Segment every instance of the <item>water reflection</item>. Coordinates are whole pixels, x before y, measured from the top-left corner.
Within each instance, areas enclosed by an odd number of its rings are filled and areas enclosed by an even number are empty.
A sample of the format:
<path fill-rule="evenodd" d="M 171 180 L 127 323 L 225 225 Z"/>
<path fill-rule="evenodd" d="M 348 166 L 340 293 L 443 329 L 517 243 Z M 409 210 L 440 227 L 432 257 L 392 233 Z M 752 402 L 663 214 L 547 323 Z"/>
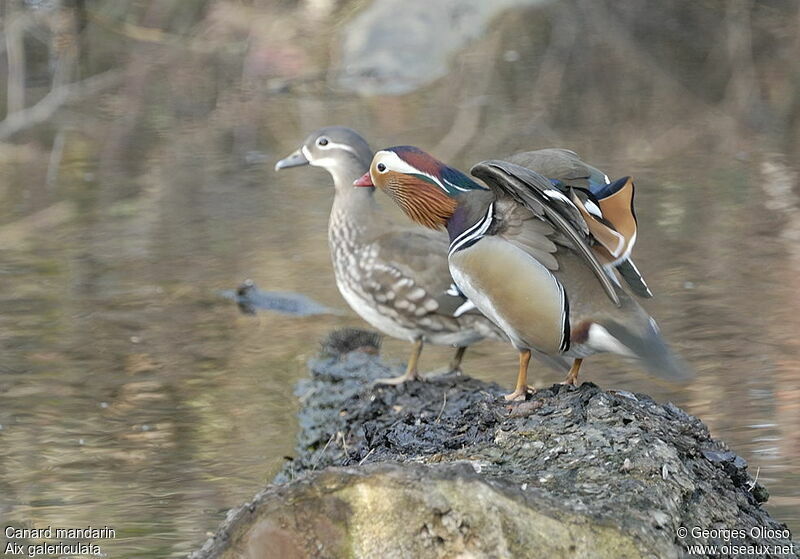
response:
<path fill-rule="evenodd" d="M 216 293 L 250 276 L 265 290 L 300 292 L 332 309 L 345 309 L 333 282 L 325 237 L 332 187 L 325 171 L 311 168 L 276 176 L 271 165 L 319 126 L 336 123 L 357 127 L 378 147 L 402 142 L 419 145 L 464 169 L 477 160 L 535 147 L 570 146 L 611 174 L 636 176 L 641 230 L 636 259 L 657 297 L 645 303 L 675 346 L 698 370 L 698 380 L 686 388 L 667 387 L 610 355 L 587 361 L 584 377 L 602 385 L 646 392 L 685 407 L 746 458 L 772 495 L 767 508 L 796 530 L 800 528 L 800 434 L 800 318 L 798 221 L 796 81 L 792 3 L 764 6 L 733 2 L 723 15 L 703 3 L 663 3 L 650 20 L 630 6 L 601 2 L 568 1 L 506 14 L 453 60 L 451 75 L 417 92 L 397 97 L 358 98 L 315 78 L 328 67 L 331 21 L 310 22 L 322 31 L 305 41 L 291 9 L 270 3 L 250 8 L 219 3 L 190 17 L 174 6 L 126 16 L 170 35 L 147 41 L 104 12 L 83 30 L 81 63 L 88 74 L 119 66 L 121 83 L 0 146 L 0 513 L 8 524 L 69 527 L 108 524 L 118 535 L 101 546 L 113 557 L 181 557 L 215 528 L 226 509 L 251 496 L 292 452 L 295 402 L 291 391 L 322 336 L 333 327 L 363 324 L 352 314 L 302 318 L 265 313 L 245 317 Z M 510 386 L 517 356 L 505 345 L 484 343 L 471 350 L 463 364 L 469 373 Z M 44 94 L 35 72 L 47 72 L 47 65 L 30 65 L 26 92 L 31 103 Z M 426 348 L 423 371 L 448 362 L 449 348 Z M 386 340 L 384 354 L 399 365 L 407 350 L 403 342 Z M 534 382 L 555 382 L 559 375 L 543 369 L 531 371 Z M 189 49 L 167 41 L 195 31 Z M 725 41 L 746 27 L 750 45 Z M 750 71 L 730 71 L 748 53 Z M 403 220 L 386 200 L 380 199 L 388 214 Z"/>

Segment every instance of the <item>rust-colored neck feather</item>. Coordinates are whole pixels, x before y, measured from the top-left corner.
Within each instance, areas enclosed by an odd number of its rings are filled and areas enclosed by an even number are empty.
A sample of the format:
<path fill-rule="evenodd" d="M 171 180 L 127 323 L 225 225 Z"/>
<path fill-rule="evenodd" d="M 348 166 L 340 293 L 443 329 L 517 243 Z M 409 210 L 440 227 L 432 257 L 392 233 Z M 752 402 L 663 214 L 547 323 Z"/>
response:
<path fill-rule="evenodd" d="M 438 187 L 415 178 L 404 176 L 394 176 L 386 183 L 386 190 L 406 214 L 414 221 L 426 227 L 433 229 L 440 229 L 446 226 L 447 221 L 453 214 L 457 206 L 457 201 L 446 194 Z"/>

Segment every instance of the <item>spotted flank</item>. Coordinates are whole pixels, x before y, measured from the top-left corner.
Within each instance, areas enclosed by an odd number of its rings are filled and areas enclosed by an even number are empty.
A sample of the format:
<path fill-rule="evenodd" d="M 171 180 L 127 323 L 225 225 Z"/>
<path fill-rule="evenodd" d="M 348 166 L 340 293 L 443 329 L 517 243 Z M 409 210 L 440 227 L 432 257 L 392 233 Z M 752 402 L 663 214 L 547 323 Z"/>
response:
<path fill-rule="evenodd" d="M 494 202 L 489 204 L 488 209 L 484 217 L 471 226 L 451 241 L 448 254 L 449 256 L 474 244 L 482 238 L 488 231 L 493 221 L 494 206 Z"/>

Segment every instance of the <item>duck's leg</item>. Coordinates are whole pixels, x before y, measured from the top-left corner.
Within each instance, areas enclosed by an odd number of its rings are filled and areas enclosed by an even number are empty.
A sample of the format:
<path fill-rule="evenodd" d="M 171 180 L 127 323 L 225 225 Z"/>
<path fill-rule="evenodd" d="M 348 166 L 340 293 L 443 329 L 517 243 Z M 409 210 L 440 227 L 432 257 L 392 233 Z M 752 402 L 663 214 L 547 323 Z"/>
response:
<path fill-rule="evenodd" d="M 583 359 L 581 358 L 575 358 L 571 367 L 571 368 L 562 384 L 577 386 L 578 382 L 577 381 L 579 372 Z"/>
<path fill-rule="evenodd" d="M 418 338 L 414 343 L 411 355 L 409 359 L 405 373 L 397 377 L 380 379 L 375 380 L 375 384 L 398 385 L 411 380 L 420 380 L 417 365 L 424 343 L 422 338 Z"/>
<path fill-rule="evenodd" d="M 531 351 L 528 349 L 524 349 L 519 351 L 519 368 L 517 381 L 515 391 L 505 396 L 505 399 L 509 401 L 525 401 L 529 388 L 527 384 L 527 374 L 528 366 L 531 356 Z"/>
<path fill-rule="evenodd" d="M 464 355 L 467 348 L 465 347 L 458 347 L 453 357 L 450 362 L 449 368 L 449 372 L 460 372 L 461 370 L 460 366 Z"/>

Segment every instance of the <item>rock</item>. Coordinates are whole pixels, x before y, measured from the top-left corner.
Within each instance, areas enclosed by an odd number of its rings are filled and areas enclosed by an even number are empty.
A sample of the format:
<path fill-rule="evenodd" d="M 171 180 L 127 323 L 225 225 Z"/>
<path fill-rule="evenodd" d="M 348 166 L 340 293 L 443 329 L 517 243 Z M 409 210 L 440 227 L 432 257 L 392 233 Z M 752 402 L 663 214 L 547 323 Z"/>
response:
<path fill-rule="evenodd" d="M 641 557 L 635 538 L 613 526 L 587 523 L 581 514 L 543 513 L 535 493 L 526 494 L 520 487 L 500 480 L 488 482 L 470 464 L 462 463 L 433 465 L 417 464 L 376 463 L 360 468 L 333 469 L 317 473 L 291 485 L 270 487 L 230 519 L 227 532 L 213 543 L 223 544 L 195 557 L 261 558 L 266 557 L 297 558 L 304 557 L 438 557 L 459 555 L 470 557 L 522 557 L 533 550 L 545 557 Z"/>
<path fill-rule="evenodd" d="M 501 399 L 502 388 L 463 376 L 449 375 L 395 387 L 369 387 L 369 381 L 392 374 L 373 352 L 336 353 L 335 347 L 360 347 L 360 343 L 344 344 L 339 334 L 336 343 L 324 343 L 326 356 L 311 362 L 312 377 L 297 388 L 301 403 L 297 455 L 253 501 L 231 513 L 220 531 L 192 556 L 196 559 L 232 557 L 526 557 L 681 557 L 690 544 L 793 546 L 789 530 L 760 507 L 768 492 L 748 475 L 746 462 L 722 443 L 711 438 L 705 424 L 671 404 L 660 405 L 644 394 L 605 391 L 588 382 L 577 388 L 558 385 L 537 391 L 530 401 L 511 406 Z"/>
<path fill-rule="evenodd" d="M 394 95 L 407 93 L 447 75 L 450 58 L 471 41 L 482 36 L 492 19 L 507 9 L 545 4 L 548 0 L 444 0 L 376 0 L 349 22 L 342 33 L 341 65 L 338 80 L 340 86 L 364 95 Z"/>

